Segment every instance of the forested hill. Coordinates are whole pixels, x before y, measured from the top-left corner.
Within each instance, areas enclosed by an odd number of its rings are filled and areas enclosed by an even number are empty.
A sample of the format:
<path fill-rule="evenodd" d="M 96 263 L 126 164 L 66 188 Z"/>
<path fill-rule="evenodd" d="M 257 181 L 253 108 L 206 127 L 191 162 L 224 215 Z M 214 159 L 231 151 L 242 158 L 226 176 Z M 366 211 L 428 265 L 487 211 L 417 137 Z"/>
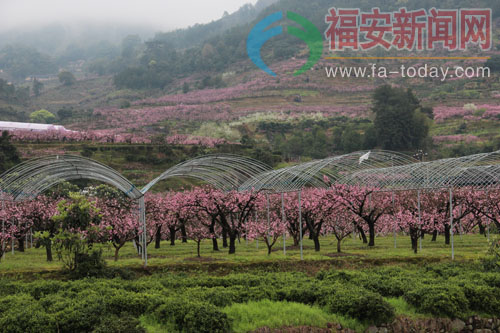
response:
<path fill-rule="evenodd" d="M 446 60 L 429 62 L 431 66 L 491 66 L 491 76 L 464 78 L 410 78 L 397 75 L 388 77 L 330 78 L 324 71 L 330 66 L 360 66 L 368 63 L 322 59 L 306 74 L 294 77 L 293 72 L 304 64 L 308 55 L 307 47 L 292 35 L 284 34 L 276 37 L 262 48 L 263 60 L 279 75 L 275 78 L 258 69 L 249 59 L 246 50 L 246 42 L 250 29 L 262 18 L 276 11 L 293 11 L 313 21 L 322 32 L 326 30 L 324 19 L 329 7 L 356 8 L 369 12 L 375 3 L 370 0 L 314 0 L 307 2 L 296 0 L 281 0 L 265 8 L 251 21 L 232 27 L 221 25 L 199 25 L 180 31 L 158 35 L 144 42 L 137 36 L 127 36 L 118 47 L 108 48 L 104 45 L 92 57 L 84 58 L 92 52 L 75 53 L 73 60 L 82 58 L 83 65 L 76 70 L 53 57 L 39 57 L 37 67 L 33 68 L 39 52 L 13 47 L 0 51 L 0 66 L 6 74 L 13 73 L 12 69 L 21 69 L 20 81 L 12 85 L 0 80 L 0 120 L 28 121 L 41 111 L 53 122 L 75 131 L 71 137 L 52 134 L 48 136 L 18 135 L 15 142 L 55 143 L 52 152 L 61 152 L 67 146 L 59 146 L 57 142 L 81 142 L 87 155 L 98 148 L 85 146 L 99 143 L 116 144 L 160 144 L 211 147 L 223 144 L 250 150 L 262 160 L 271 161 L 317 158 L 364 149 L 381 148 L 400 149 L 413 154 L 416 149 L 428 151 L 434 158 L 453 156 L 500 149 L 500 42 L 499 0 L 455 1 L 377 1 L 382 11 L 393 12 L 404 6 L 409 8 L 494 8 L 493 50 L 481 53 L 492 59 L 467 62 Z M 412 89 L 419 103 L 407 114 L 424 124 L 429 137 L 408 140 L 404 147 L 386 147 L 383 140 L 375 140 L 374 92 L 382 85 Z M 65 71 L 51 80 L 25 81 L 23 70 L 38 71 L 51 65 L 51 60 Z M 377 66 L 395 67 L 400 65 L 423 66 L 426 62 L 389 60 L 377 62 Z M 199 31 L 197 38 L 189 40 L 190 47 L 176 44 L 175 40 L 194 35 Z M 28 145 L 21 149 L 24 158 L 40 152 Z M 451 55 L 443 50 L 435 50 L 424 55 Z M 392 51 L 372 50 L 371 54 L 393 55 Z M 211 36 L 210 27 L 226 31 Z M 462 53 L 467 56 L 477 56 L 477 49 Z M 285 26 L 295 24 L 291 22 L 280 22 Z"/>
<path fill-rule="evenodd" d="M 243 6 L 237 11 L 230 14 L 225 12 L 222 18 L 206 24 L 196 24 L 188 28 L 175 30 L 170 32 L 163 32 L 157 33 L 154 39 L 163 41 L 169 44 L 174 48 L 179 49 L 184 49 L 198 45 L 208 39 L 215 37 L 220 34 L 235 27 L 254 21 L 263 10 L 279 0 L 259 0 L 255 5 L 247 4 Z"/>
<path fill-rule="evenodd" d="M 255 20 L 264 9 L 279 0 L 260 0 L 254 5 L 246 4 L 234 13 L 224 13 L 223 17 L 206 24 L 196 24 L 190 27 L 168 32 L 155 32 L 152 26 L 117 23 L 93 23 L 77 22 L 70 24 L 55 23 L 39 28 L 26 27 L 0 32 L 0 77 L 18 84 L 30 75 L 49 75 L 56 74 L 62 68 L 83 71 L 101 75 L 106 74 L 114 74 L 124 70 L 128 67 L 141 65 L 140 58 L 144 50 L 151 44 L 159 44 L 166 49 L 182 50 L 195 48 L 203 45 L 206 40 L 216 37 Z"/>
<path fill-rule="evenodd" d="M 200 72 L 223 73 L 237 63 L 248 60 L 246 49 L 246 39 L 253 25 L 266 16 L 277 11 L 292 11 L 298 13 L 311 21 L 322 31 L 326 30 L 325 16 L 331 7 L 346 8 L 360 8 L 367 11 L 374 7 L 374 0 L 314 0 L 310 1 L 294 0 L 281 0 L 264 9 L 253 22 L 245 23 L 212 37 L 208 25 L 191 28 L 182 32 L 185 37 L 199 31 L 200 36 L 208 37 L 201 44 L 181 50 L 176 49 L 175 33 L 158 35 L 151 40 L 145 42 L 144 51 L 136 61 L 118 74 L 115 83 L 121 87 L 134 88 L 163 88 L 171 82 L 172 78 L 178 78 Z M 500 16 L 500 0 L 451 0 L 439 1 L 439 6 L 435 0 L 414 0 L 402 1 L 384 0 L 375 2 L 382 11 L 393 12 L 404 6 L 408 9 L 431 8 L 468 8 L 472 7 L 485 8 L 492 8 L 494 19 Z M 304 52 L 304 45 L 297 38 L 288 34 L 283 34 L 273 38 L 272 48 L 266 44 L 262 50 L 264 60 L 268 63 L 284 60 Z"/>
<path fill-rule="evenodd" d="M 371 0 L 260 0 L 253 6 L 247 4 L 234 13 L 225 15 L 220 19 L 207 24 L 198 24 L 191 27 L 170 32 L 157 33 L 153 38 L 144 40 L 145 32 L 140 30 L 124 38 L 120 42 L 109 40 L 109 32 L 99 36 L 95 32 L 82 40 L 75 38 L 68 45 L 68 33 L 56 27 L 40 30 L 39 35 L 11 34 L 0 38 L 0 77 L 18 84 L 28 76 L 53 74 L 62 69 L 76 70 L 101 75 L 125 73 L 117 79 L 117 86 L 138 89 L 165 88 L 173 79 L 199 72 L 223 73 L 236 63 L 248 60 L 246 53 L 246 40 L 249 32 L 253 25 L 264 17 L 276 11 L 292 11 L 298 13 L 311 21 L 322 31 L 326 30 L 325 16 L 329 7 L 371 9 L 375 2 Z M 375 4 L 383 11 L 394 11 L 403 6 L 409 9 L 424 8 L 493 8 L 494 17 L 500 16 L 500 1 L 496 0 L 414 0 L 397 1 L 391 0 L 380 0 Z M 286 34 L 274 38 L 272 49 L 266 45 L 263 49 L 264 60 L 268 63 L 284 60 L 303 52 L 300 42 L 294 37 Z M 147 71 L 151 64 L 156 65 Z M 90 41 L 89 36 L 94 36 Z"/>

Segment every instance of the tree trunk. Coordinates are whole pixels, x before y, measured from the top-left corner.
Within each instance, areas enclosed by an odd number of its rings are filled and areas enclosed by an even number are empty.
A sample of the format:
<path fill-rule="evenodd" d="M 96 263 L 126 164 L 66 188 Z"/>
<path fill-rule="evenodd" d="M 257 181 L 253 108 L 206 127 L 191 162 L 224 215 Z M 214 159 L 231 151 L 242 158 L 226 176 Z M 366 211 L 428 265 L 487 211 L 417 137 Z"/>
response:
<path fill-rule="evenodd" d="M 223 228 L 222 232 L 223 242 L 223 248 L 227 248 L 228 247 L 227 238 L 227 231 Z"/>
<path fill-rule="evenodd" d="M 183 225 L 182 223 L 180 231 L 181 230 L 182 243 L 187 243 L 187 236 L 186 229 L 184 223 Z"/>
<path fill-rule="evenodd" d="M 271 253 L 272 247 L 272 245 L 269 245 L 271 244 L 267 242 L 266 244 L 268 249 L 268 255 L 272 254 Z"/>
<path fill-rule="evenodd" d="M 480 235 L 485 235 L 486 237 L 486 228 L 481 224 L 483 223 L 480 223 L 478 224 L 479 228 Z"/>
<path fill-rule="evenodd" d="M 142 245 L 140 241 L 139 242 L 139 238 L 137 235 L 134 241 L 136 246 L 137 254 L 140 255 L 142 251 Z"/>
<path fill-rule="evenodd" d="M 373 223 L 370 223 L 369 226 L 369 241 L 368 246 L 372 247 L 375 246 L 375 227 Z"/>
<path fill-rule="evenodd" d="M 450 244 L 450 227 L 449 225 L 445 225 L 445 244 L 448 245 Z"/>
<path fill-rule="evenodd" d="M 411 245 L 414 252 L 416 254 L 418 250 L 418 234 L 416 230 L 414 229 L 410 229 Z"/>
<path fill-rule="evenodd" d="M 229 235 L 229 241 L 230 239 L 229 246 L 229 254 L 234 254 L 235 252 L 235 246 L 236 236 L 236 232 L 231 232 L 230 230 Z"/>
<path fill-rule="evenodd" d="M 24 246 L 24 237 L 18 239 L 19 248 L 19 252 L 24 252 L 25 247 Z"/>
<path fill-rule="evenodd" d="M 176 231 L 174 227 L 169 227 L 170 235 L 170 245 L 173 246 L 175 245 L 175 237 Z"/>
<path fill-rule="evenodd" d="M 430 241 L 435 242 L 437 239 L 437 230 L 434 230 L 432 236 L 432 240 Z"/>
<path fill-rule="evenodd" d="M 359 226 L 357 227 L 360 234 L 362 238 L 364 244 L 367 244 L 368 242 L 366 235 L 362 227 Z"/>
<path fill-rule="evenodd" d="M 299 238 L 300 237 L 299 232 L 299 227 L 297 222 L 297 228 L 295 228 L 295 224 L 289 224 L 287 227 L 288 230 L 293 240 L 293 246 L 298 246 L 300 241 Z"/>
<path fill-rule="evenodd" d="M 51 239 L 48 239 L 46 242 L 45 246 L 46 250 L 46 257 L 48 262 L 52 262 L 53 260 L 51 245 Z"/>
<path fill-rule="evenodd" d="M 114 245 L 115 247 L 114 260 L 115 262 L 118 261 L 119 251 L 123 245 L 124 244 L 121 244 L 117 246 Z"/>
<path fill-rule="evenodd" d="M 340 253 L 341 253 L 341 239 L 337 239 L 337 252 Z"/>
<path fill-rule="evenodd" d="M 214 251 L 219 251 L 219 249 L 217 239 L 218 238 L 214 237 L 212 238 L 213 250 Z"/>
<path fill-rule="evenodd" d="M 213 251 L 219 251 L 218 243 L 217 241 L 217 237 L 214 236 L 212 237 Z M 213 221 L 209 228 L 210 233 L 213 235 L 215 235 L 215 224 Z"/>
<path fill-rule="evenodd" d="M 418 250 L 418 245 L 417 247 L 418 241 L 418 239 L 416 238 L 412 238 L 412 247 L 414 251 L 415 254 L 417 254 Z"/>
<path fill-rule="evenodd" d="M 161 227 L 160 225 L 157 229 L 155 237 L 155 248 L 158 249 L 160 248 L 161 238 Z"/>
<path fill-rule="evenodd" d="M 198 240 L 197 243 L 197 253 L 198 257 L 201 257 L 200 252 L 200 246 L 201 240 Z"/>
<path fill-rule="evenodd" d="M 318 252 L 320 251 L 320 247 L 319 236 L 312 233 L 313 235 L 313 239 L 315 247 L 315 251 Z"/>
<path fill-rule="evenodd" d="M 494 223 L 498 231 L 499 229 L 500 231 L 500 222 L 495 219 L 496 220 L 493 220 Z"/>

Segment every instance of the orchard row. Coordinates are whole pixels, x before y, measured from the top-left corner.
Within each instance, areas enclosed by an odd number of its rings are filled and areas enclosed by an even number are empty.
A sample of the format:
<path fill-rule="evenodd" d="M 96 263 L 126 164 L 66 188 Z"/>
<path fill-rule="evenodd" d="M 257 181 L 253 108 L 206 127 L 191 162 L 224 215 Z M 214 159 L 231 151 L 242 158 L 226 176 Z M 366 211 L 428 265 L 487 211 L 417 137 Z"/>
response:
<path fill-rule="evenodd" d="M 198 256 L 202 240 L 212 239 L 213 250 L 218 250 L 220 238 L 229 243 L 229 253 L 235 253 L 237 240 L 241 238 L 264 241 L 270 254 L 272 248 L 281 237 L 291 237 L 297 246 L 301 238 L 308 237 L 314 241 L 316 251 L 320 251 L 320 237 L 324 235 L 334 235 L 338 241 L 337 250 L 341 251 L 342 240 L 356 232 L 370 246 L 374 246 L 376 235 L 403 233 L 410 236 L 413 250 L 417 252 L 418 239 L 424 234 L 432 235 L 435 241 L 437 233 L 443 233 L 448 244 L 452 233 L 483 232 L 492 225 L 500 230 L 500 191 L 494 190 L 485 191 L 468 188 L 438 191 L 381 192 L 376 189 L 342 185 L 335 185 L 327 189 L 304 189 L 300 192 L 273 194 L 250 192 L 225 192 L 208 187 L 200 187 L 180 192 L 148 193 L 145 198 L 146 222 L 145 231 L 139 220 L 137 203 L 126 198 L 114 189 L 102 185 L 95 190 L 68 194 L 64 197 L 54 193 L 39 197 L 35 200 L 21 203 L 4 202 L 3 208 L 0 214 L 2 251 L 17 241 L 21 250 L 27 237 L 34 237 L 39 244 L 46 247 L 48 260 L 52 259 L 52 247 L 67 241 L 68 234 L 75 235 L 86 243 L 110 243 L 114 246 L 116 261 L 120 250 L 127 242 L 134 241 L 138 250 L 143 243 L 138 240 L 145 235 L 147 244 L 154 243 L 159 248 L 161 240 L 168 240 L 173 245 L 177 239 L 192 240 L 198 243 Z"/>

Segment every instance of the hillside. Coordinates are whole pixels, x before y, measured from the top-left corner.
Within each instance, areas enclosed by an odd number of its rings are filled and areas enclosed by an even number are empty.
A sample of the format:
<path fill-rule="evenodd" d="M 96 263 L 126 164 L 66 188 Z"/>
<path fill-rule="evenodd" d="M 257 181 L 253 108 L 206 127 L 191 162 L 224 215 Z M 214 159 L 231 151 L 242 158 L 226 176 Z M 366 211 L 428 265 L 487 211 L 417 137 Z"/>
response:
<path fill-rule="evenodd" d="M 242 21 L 240 25 L 206 38 L 203 42 L 193 40 L 190 49 L 184 50 L 172 40 L 194 34 L 200 26 L 157 36 L 143 45 L 133 70 L 169 74 L 162 87 L 127 88 L 115 83 L 120 73 L 99 75 L 82 73 L 74 85 L 66 86 L 54 81 L 46 83 L 40 96 L 31 96 L 28 102 L 5 111 L 1 116 L 9 121 L 9 114 L 19 112 L 18 120 L 26 119 L 30 112 L 43 108 L 58 116 L 58 122 L 73 130 L 86 133 L 76 137 L 18 137 L 19 147 L 25 158 L 51 153 L 70 151 L 88 154 L 89 150 L 111 149 L 117 151 L 116 162 L 133 158 L 119 146 L 138 145 L 155 151 L 155 145 L 179 146 L 183 152 L 168 162 L 172 163 L 198 153 L 186 148 L 199 145 L 204 149 L 226 146 L 231 150 L 249 149 L 248 153 L 272 164 L 327 156 L 376 147 L 373 138 L 372 94 L 376 87 L 385 84 L 412 89 L 424 107 L 434 108 L 429 139 L 421 148 L 434 158 L 500 149 L 500 80 L 498 72 L 492 72 L 490 77 L 454 78 L 411 78 L 392 75 L 385 77 L 329 77 L 327 70 L 334 67 L 371 66 L 371 62 L 356 60 L 326 60 L 328 48 L 325 41 L 323 59 L 307 74 L 294 77 L 293 72 L 304 64 L 308 55 L 305 45 L 287 37 L 265 45 L 262 51 L 264 59 L 279 76 L 274 78 L 257 69 L 246 56 L 242 39 L 257 20 L 274 11 L 292 9 L 311 19 L 323 31 L 326 0 L 316 0 L 307 5 L 294 0 L 281 0 L 263 9 L 264 1 L 253 9 L 262 11 L 252 23 Z M 429 66 L 452 68 L 456 66 L 484 67 L 486 60 L 430 60 L 425 62 L 412 60 L 376 60 L 377 68 L 384 66 L 390 69 L 413 66 L 417 69 Z M 500 55 L 500 20 L 495 9 L 493 48 L 481 56 L 495 57 Z M 151 168 L 145 158 L 136 161 L 145 172 L 156 172 L 167 164 L 159 162 L 159 169 Z M 447 51 L 435 50 L 418 55 L 449 56 Z M 157 45 L 172 45 L 158 54 Z M 361 8 L 371 8 L 367 1 L 358 1 Z M 461 6 L 462 2 L 449 0 L 450 7 Z M 472 49 L 460 56 L 474 56 L 477 51 Z M 407 8 L 414 8 L 420 2 L 408 1 Z M 201 53 L 206 56 L 206 62 L 196 63 Z M 489 6 L 490 1 L 476 1 L 479 6 Z M 345 1 L 335 1 L 337 7 L 348 6 Z M 394 4 L 385 4 L 385 10 L 394 10 Z M 366 55 L 382 54 L 375 49 Z M 390 51 L 389 55 L 409 55 Z M 99 154 L 90 154 L 99 159 L 105 158 Z M 141 176 L 130 176 L 141 182 Z M 280 54 L 281 47 L 288 51 Z M 177 63 L 181 66 L 172 72 Z M 182 73 L 182 68 L 192 69 Z M 158 151 L 161 160 L 165 157 Z M 232 53 L 234 45 L 238 51 Z"/>
<path fill-rule="evenodd" d="M 0 332 L 149 332 L 292 332 L 329 333 L 452 332 L 471 333 L 500 331 L 500 0 L 184 0 L 102 1 L 18 0 L 0 2 L 0 63 Z M 187 27 L 158 33 L 155 27 Z M 20 31 L 5 32 L 9 19 Z M 67 22 L 74 32 L 56 22 Z"/>
<path fill-rule="evenodd" d="M 272 68 L 279 73 L 288 73 L 278 79 L 274 79 L 256 70 L 224 73 L 224 80 L 229 85 L 224 88 L 210 88 L 186 92 L 178 91 L 186 84 L 192 88 L 201 79 L 194 76 L 180 80 L 169 86 L 173 93 L 163 96 L 138 99 L 140 94 L 127 90 L 113 91 L 100 97 L 101 107 L 96 106 L 86 122 L 81 120 L 65 122 L 74 130 L 96 130 L 112 134 L 134 133 L 137 137 L 151 138 L 157 135 L 169 135 L 184 134 L 222 138 L 232 142 L 240 142 L 244 138 L 270 143 L 276 150 L 280 150 L 278 140 L 293 137 L 297 129 L 302 127 L 309 131 L 317 125 L 325 131 L 330 145 L 334 144 L 337 127 L 346 127 L 355 120 L 371 120 L 371 94 L 378 85 L 385 83 L 412 88 L 425 104 L 434 108 L 434 123 L 431 132 L 436 144 L 451 148 L 450 144 L 459 145 L 463 143 L 471 144 L 480 150 L 483 145 L 497 144 L 499 136 L 497 132 L 500 110 L 500 86 L 497 73 L 489 78 L 483 78 L 441 81 L 442 80 L 416 79 L 390 78 L 385 80 L 369 78 L 328 78 L 323 69 L 333 64 L 329 61 L 320 62 L 313 72 L 303 77 L 293 77 L 290 72 L 305 60 L 298 59 L 274 64 Z M 363 135 L 364 129 L 362 125 L 355 125 L 359 135 Z M 131 106 L 117 105 L 125 102 L 131 102 Z M 104 89 L 96 89 L 101 93 L 106 93 Z M 77 103 L 86 104 L 84 98 Z M 336 151 L 347 151 L 341 147 Z M 386 66 L 400 66 L 393 63 Z"/>

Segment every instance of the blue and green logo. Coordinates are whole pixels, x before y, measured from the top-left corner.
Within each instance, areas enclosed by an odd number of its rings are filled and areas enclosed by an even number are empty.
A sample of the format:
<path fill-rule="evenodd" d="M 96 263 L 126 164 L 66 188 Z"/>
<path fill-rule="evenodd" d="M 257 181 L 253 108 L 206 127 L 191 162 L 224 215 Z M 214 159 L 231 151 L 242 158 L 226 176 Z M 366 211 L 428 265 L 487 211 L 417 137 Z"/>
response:
<path fill-rule="evenodd" d="M 272 76 L 277 75 L 266 65 L 261 56 L 261 49 L 268 40 L 283 33 L 283 26 L 278 26 L 268 29 L 270 25 L 283 19 L 283 12 L 277 12 L 268 16 L 256 24 L 249 34 L 247 41 L 247 53 L 251 60 L 261 69 Z M 310 69 L 318 62 L 322 55 L 323 49 L 323 41 L 321 32 L 315 25 L 305 18 L 293 12 L 287 11 L 286 18 L 299 24 L 303 29 L 293 26 L 288 26 L 286 31 L 290 34 L 304 41 L 308 46 L 310 53 L 307 62 L 299 69 L 294 74 L 295 76 L 300 75 Z"/>

